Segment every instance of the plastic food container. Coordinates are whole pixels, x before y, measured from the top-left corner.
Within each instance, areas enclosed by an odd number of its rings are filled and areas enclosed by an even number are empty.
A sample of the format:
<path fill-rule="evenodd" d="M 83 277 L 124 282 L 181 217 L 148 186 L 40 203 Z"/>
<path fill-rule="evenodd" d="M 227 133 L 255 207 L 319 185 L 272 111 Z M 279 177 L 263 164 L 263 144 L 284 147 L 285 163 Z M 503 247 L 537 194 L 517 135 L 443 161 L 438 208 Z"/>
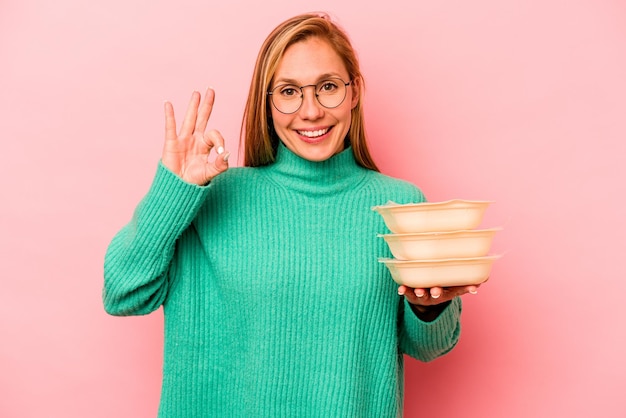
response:
<path fill-rule="evenodd" d="M 378 236 L 385 239 L 394 257 L 400 260 L 415 260 L 461 258 L 479 257 L 486 256 L 490 249 L 494 235 L 501 228 L 491 228 L 493 229 L 456 231 L 448 232 L 436 232 L 401 234 L 382 234 Z"/>
<path fill-rule="evenodd" d="M 490 274 L 493 262 L 501 256 L 495 255 L 482 257 L 436 260 L 416 260 L 406 261 L 391 259 L 378 259 L 385 264 L 389 270 L 394 281 L 400 285 L 405 285 L 414 288 L 429 288 L 438 286 L 443 287 L 471 285 L 477 285 L 487 280 Z"/>
<path fill-rule="evenodd" d="M 443 202 L 432 202 L 401 204 L 390 202 L 386 205 L 376 206 L 371 208 L 382 216 L 386 225 L 390 231 L 397 234 L 410 233 L 454 231 L 475 229 L 482 221 L 485 211 L 492 202 L 488 201 L 475 201 L 456 199 Z"/>

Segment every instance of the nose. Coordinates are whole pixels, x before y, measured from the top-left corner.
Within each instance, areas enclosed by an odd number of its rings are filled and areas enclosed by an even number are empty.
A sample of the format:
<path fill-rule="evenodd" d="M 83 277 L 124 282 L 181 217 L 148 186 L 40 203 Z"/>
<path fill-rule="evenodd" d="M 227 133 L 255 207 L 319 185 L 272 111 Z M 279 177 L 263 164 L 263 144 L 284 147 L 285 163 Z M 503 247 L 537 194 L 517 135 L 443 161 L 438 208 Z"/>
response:
<path fill-rule="evenodd" d="M 315 94 L 315 86 L 308 86 L 306 87 L 313 87 L 305 93 L 305 88 L 302 89 L 302 95 L 303 93 L 301 108 L 300 106 L 299 113 L 300 117 L 304 120 L 314 120 L 324 117 L 324 111 Z"/>

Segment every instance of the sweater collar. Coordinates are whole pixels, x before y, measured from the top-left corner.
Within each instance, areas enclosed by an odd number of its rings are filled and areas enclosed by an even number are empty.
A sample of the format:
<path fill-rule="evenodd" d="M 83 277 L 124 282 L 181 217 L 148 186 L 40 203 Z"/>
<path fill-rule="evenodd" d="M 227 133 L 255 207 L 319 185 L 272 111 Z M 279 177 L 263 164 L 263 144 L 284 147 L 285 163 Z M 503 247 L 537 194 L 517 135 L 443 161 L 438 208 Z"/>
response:
<path fill-rule="evenodd" d="M 282 187 L 311 195 L 319 195 L 332 194 L 353 188 L 363 179 L 367 170 L 356 163 L 350 146 L 341 152 L 324 161 L 317 162 L 307 160 L 297 155 L 287 148 L 283 143 L 279 141 L 275 163 L 264 167 L 264 171 L 277 183 Z"/>

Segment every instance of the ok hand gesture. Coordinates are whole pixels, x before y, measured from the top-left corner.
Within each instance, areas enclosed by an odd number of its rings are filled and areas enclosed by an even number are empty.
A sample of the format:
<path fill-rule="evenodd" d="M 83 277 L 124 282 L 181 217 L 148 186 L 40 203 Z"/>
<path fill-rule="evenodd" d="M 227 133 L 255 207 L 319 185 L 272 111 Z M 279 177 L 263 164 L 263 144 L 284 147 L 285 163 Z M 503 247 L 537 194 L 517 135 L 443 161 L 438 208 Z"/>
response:
<path fill-rule="evenodd" d="M 165 102 L 165 142 L 162 157 L 162 163 L 186 182 L 199 185 L 204 185 L 211 181 L 214 177 L 228 169 L 227 161 L 230 153 L 225 151 L 223 138 L 219 132 L 215 130 L 205 131 L 212 111 L 215 93 L 210 87 L 206 92 L 202 105 L 200 92 L 193 92 L 180 132 L 177 134 L 173 105 L 169 102 Z M 209 161 L 209 155 L 215 146 L 217 155 L 213 161 Z"/>

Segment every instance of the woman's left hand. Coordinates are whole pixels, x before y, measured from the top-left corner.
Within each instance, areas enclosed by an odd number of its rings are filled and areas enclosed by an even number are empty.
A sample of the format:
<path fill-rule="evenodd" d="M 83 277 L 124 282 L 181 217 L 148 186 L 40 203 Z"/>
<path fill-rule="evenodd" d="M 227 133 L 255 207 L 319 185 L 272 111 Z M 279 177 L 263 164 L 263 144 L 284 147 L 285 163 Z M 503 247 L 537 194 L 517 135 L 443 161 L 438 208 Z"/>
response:
<path fill-rule="evenodd" d="M 440 304 L 451 300 L 458 296 L 461 296 L 468 293 L 477 294 L 478 285 L 447 287 L 433 287 L 429 289 L 419 288 L 412 288 L 402 285 L 398 289 L 398 294 L 404 295 L 408 302 L 417 307 L 426 307 Z"/>

